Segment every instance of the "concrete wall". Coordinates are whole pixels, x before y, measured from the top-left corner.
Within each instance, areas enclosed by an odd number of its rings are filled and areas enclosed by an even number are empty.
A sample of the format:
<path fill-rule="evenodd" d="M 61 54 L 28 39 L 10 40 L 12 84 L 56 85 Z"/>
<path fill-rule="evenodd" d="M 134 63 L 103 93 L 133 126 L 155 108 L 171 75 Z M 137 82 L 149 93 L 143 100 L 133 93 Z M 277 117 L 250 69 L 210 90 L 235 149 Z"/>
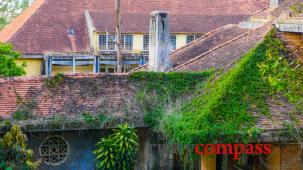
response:
<path fill-rule="evenodd" d="M 149 34 L 147 33 L 135 33 L 130 35 L 133 35 L 133 52 L 143 51 L 143 36 Z M 177 34 L 171 33 L 174 35 L 176 35 L 176 47 L 177 49 L 182 47 L 186 45 L 186 40 L 187 34 L 183 33 L 179 33 Z M 100 50 L 99 43 L 99 36 L 100 34 L 104 34 L 106 33 L 101 33 L 97 34 L 97 33 L 93 36 L 95 36 L 95 46 L 98 51 Z"/>
<path fill-rule="evenodd" d="M 177 34 L 176 37 L 176 47 L 177 49 L 182 47 L 186 45 L 186 43 L 187 35 L 185 34 Z"/>
<path fill-rule="evenodd" d="M 52 75 L 55 75 L 57 73 L 73 73 L 73 67 L 71 66 L 54 66 L 53 64 L 52 69 Z M 93 65 L 89 65 L 87 66 L 76 66 L 76 73 L 93 73 Z"/>
<path fill-rule="evenodd" d="M 216 170 L 216 155 L 201 155 L 201 170 Z"/>
<path fill-rule="evenodd" d="M 303 150 L 299 144 L 286 144 L 281 146 L 281 170 L 302 170 L 303 166 L 303 156 L 302 154 Z"/>
<path fill-rule="evenodd" d="M 87 131 L 73 131 L 51 132 L 47 132 L 35 133 L 27 134 L 29 141 L 29 147 L 33 149 L 35 158 L 40 160 L 39 148 L 42 142 L 46 137 L 51 136 L 57 135 L 62 137 L 68 142 L 70 147 L 70 151 L 69 155 L 67 159 L 63 164 L 56 166 L 51 166 L 44 163 L 40 166 L 39 170 L 93 170 L 95 165 L 93 152 L 98 141 L 103 137 L 107 136 L 112 132 L 109 130 L 91 130 Z M 151 170 L 155 166 L 154 156 L 158 153 L 152 152 L 152 144 L 150 131 L 147 129 L 137 129 L 137 133 L 139 138 L 139 143 L 138 164 L 134 169 L 147 170 Z"/>
<path fill-rule="evenodd" d="M 273 144 L 272 143 L 271 148 L 272 153 L 266 157 L 266 166 L 267 170 L 281 170 L 280 162 L 281 160 L 281 148 L 278 146 Z"/>
<path fill-rule="evenodd" d="M 21 59 L 17 59 L 16 62 L 18 65 L 22 65 L 24 62 L 26 65 L 26 67 L 24 68 L 26 72 L 26 75 L 29 76 L 37 75 L 41 75 L 43 67 L 43 59 L 27 59 L 19 58 Z"/>
<path fill-rule="evenodd" d="M 64 138 L 69 144 L 70 148 L 70 152 L 68 157 L 66 161 L 62 164 L 58 166 L 50 166 L 44 163 L 40 166 L 39 170 L 50 170 L 48 169 L 57 170 L 94 170 L 94 161 L 93 163 L 94 158 L 93 151 L 97 142 L 101 137 L 105 136 L 105 132 L 97 131 L 64 131 L 62 132 L 54 132 L 34 133 L 28 135 L 29 141 L 29 147 L 33 149 L 35 155 L 34 155 L 36 159 L 40 159 L 39 148 L 42 142 L 45 138 L 49 136 L 58 135 Z"/>

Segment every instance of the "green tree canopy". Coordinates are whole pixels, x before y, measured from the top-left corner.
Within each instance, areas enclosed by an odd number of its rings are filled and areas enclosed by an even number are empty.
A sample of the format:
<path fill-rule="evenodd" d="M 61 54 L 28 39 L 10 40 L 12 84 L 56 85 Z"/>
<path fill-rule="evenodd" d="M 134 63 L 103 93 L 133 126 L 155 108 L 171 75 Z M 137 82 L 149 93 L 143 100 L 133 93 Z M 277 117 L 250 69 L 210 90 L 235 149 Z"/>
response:
<path fill-rule="evenodd" d="M 23 66 L 18 66 L 15 61 L 20 55 L 20 53 L 13 51 L 13 47 L 11 44 L 5 43 L 0 43 L 0 77 L 1 77 L 20 76 L 25 74 L 25 72 Z"/>
<path fill-rule="evenodd" d="M 13 20 L 16 17 L 25 9 L 35 0 L 0 0 L 0 30 Z"/>

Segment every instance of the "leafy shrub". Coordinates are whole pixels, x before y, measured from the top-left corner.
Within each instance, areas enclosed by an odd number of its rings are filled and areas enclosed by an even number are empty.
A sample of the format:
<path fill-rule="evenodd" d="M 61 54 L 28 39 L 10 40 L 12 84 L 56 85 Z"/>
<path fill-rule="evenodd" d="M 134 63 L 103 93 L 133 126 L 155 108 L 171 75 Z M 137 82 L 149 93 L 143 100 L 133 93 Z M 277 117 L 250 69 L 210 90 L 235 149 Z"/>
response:
<path fill-rule="evenodd" d="M 27 111 L 21 110 L 17 110 L 19 111 L 15 111 L 13 114 L 13 119 L 16 120 L 26 120 L 33 117 L 32 113 Z"/>
<path fill-rule="evenodd" d="M 104 170 L 114 170 L 112 169 L 121 170 L 126 170 L 133 169 L 134 163 L 136 159 L 138 150 L 138 137 L 135 130 L 131 128 L 126 124 L 122 125 L 119 125 L 118 128 L 113 130 L 115 132 L 107 138 L 103 138 L 97 143 L 97 147 L 94 153 L 96 157 L 96 163 L 97 169 Z"/>
<path fill-rule="evenodd" d="M 62 82 L 64 78 L 64 74 L 62 73 L 58 73 L 53 77 L 45 79 L 44 84 L 45 82 L 46 87 L 51 88 L 55 88 L 59 86 Z"/>
<path fill-rule="evenodd" d="M 98 121 L 94 116 L 87 112 L 83 112 L 85 113 L 82 113 L 82 117 L 83 117 L 85 122 L 88 124 L 94 124 Z"/>
<path fill-rule="evenodd" d="M 167 73 L 145 72 L 137 72 L 133 73 L 130 77 L 130 81 L 135 82 L 138 87 L 138 90 L 136 94 L 136 100 L 145 116 L 144 119 L 145 124 L 152 128 L 157 128 L 160 120 L 164 114 L 166 105 L 174 102 L 178 99 L 184 96 L 188 96 L 192 94 L 196 88 L 202 84 L 212 75 L 213 71 L 208 71 L 204 72 L 173 72 Z"/>
<path fill-rule="evenodd" d="M 83 112 L 85 113 L 82 113 L 83 120 L 89 125 L 94 126 L 101 125 L 101 126 L 105 124 L 103 123 L 105 123 L 110 119 L 107 116 L 101 113 L 100 113 L 97 115 L 92 115 L 92 114 L 88 112 Z"/>
<path fill-rule="evenodd" d="M 10 170 L 15 169 L 21 169 L 28 170 L 37 169 L 40 163 L 38 160 L 37 162 L 33 160 L 33 151 L 28 149 L 27 148 L 27 139 L 25 135 L 22 132 L 19 126 L 15 125 L 13 126 L 12 126 L 10 131 L 5 134 L 3 138 L 0 138 L 0 169 Z"/>
<path fill-rule="evenodd" d="M 109 118 L 105 115 L 101 113 L 99 114 L 98 115 L 98 119 L 100 123 L 103 123 L 107 121 L 108 119 Z"/>

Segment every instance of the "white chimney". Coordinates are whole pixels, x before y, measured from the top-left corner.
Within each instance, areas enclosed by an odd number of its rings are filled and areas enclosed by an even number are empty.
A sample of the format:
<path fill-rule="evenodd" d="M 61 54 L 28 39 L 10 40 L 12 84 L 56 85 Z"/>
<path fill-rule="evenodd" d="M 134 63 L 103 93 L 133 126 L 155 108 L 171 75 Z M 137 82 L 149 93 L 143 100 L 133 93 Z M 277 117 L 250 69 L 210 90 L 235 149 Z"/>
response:
<path fill-rule="evenodd" d="M 150 71 L 161 72 L 167 71 L 170 67 L 171 66 L 169 58 L 170 44 L 169 18 L 167 12 L 159 11 L 153 11 L 151 14 L 150 26 L 149 39 L 149 69 Z"/>

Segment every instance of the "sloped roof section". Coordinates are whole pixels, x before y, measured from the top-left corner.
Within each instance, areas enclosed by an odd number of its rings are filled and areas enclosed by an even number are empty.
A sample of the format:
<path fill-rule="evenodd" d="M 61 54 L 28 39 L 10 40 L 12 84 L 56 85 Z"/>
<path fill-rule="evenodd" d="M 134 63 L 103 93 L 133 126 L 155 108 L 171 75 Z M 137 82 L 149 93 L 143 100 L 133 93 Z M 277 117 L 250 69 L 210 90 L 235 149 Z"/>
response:
<path fill-rule="evenodd" d="M 247 29 L 241 28 L 237 25 L 227 25 L 215 30 L 211 31 L 207 33 L 202 37 L 179 49 L 178 49 L 170 54 L 170 58 L 172 62 L 173 67 L 170 71 L 204 71 L 212 68 L 216 68 L 229 67 L 235 62 L 243 56 L 251 49 L 259 43 L 264 37 L 268 31 L 272 28 L 271 24 L 266 24 L 265 26 L 255 29 Z M 133 70 L 132 72 L 139 71 L 143 71 L 148 70 L 148 63 Z"/>
<path fill-rule="evenodd" d="M 21 16 L 25 21 L 20 28 L 14 27 L 10 25 L 9 34 L 5 31 L 0 32 L 0 37 L 5 37 L 2 41 L 14 43 L 15 49 L 25 54 L 40 54 L 48 52 L 89 52 L 89 46 L 88 33 L 84 13 L 86 9 L 93 14 L 93 19 L 98 31 L 105 31 L 114 32 L 113 27 L 114 20 L 113 16 L 114 6 L 114 0 L 66 0 L 62 1 L 54 0 L 38 0 L 39 4 L 39 9 L 34 10 L 28 15 L 24 12 Z M 147 32 L 149 25 L 149 15 L 152 10 L 163 10 L 168 11 L 171 15 L 171 27 L 174 32 L 199 32 L 204 33 L 230 23 L 237 23 L 257 11 L 268 7 L 268 0 L 192 0 L 194 1 L 180 0 L 124 0 L 121 5 L 124 22 L 122 28 L 124 32 Z M 68 29 L 73 29 L 75 34 L 72 41 L 67 34 Z M 72 48 L 73 43 L 76 47 Z M 73 51 L 74 48 L 78 51 Z"/>
<path fill-rule="evenodd" d="M 227 24 L 231 24 L 231 23 L 235 24 L 248 17 L 245 15 L 210 15 L 188 14 L 179 14 L 171 13 L 170 16 L 170 31 L 174 33 L 205 33 L 215 28 L 217 28 Z M 123 21 L 121 26 L 122 32 L 127 33 L 149 33 L 150 17 L 149 13 L 142 13 L 144 14 L 136 13 L 130 13 L 125 15 L 124 16 Z M 90 12 L 94 21 L 96 28 L 98 32 L 103 32 L 107 31 L 111 32 L 115 31 L 115 26 L 113 21 L 114 13 Z M 101 20 L 103 22 L 97 22 Z"/>
<path fill-rule="evenodd" d="M 236 25 L 228 25 L 215 30 L 210 32 L 204 35 L 204 36 L 188 45 L 173 52 L 170 57 L 174 67 L 183 64 L 200 55 L 207 52 L 212 49 L 219 45 L 224 43 L 248 31 L 247 29 L 242 29 L 240 28 Z"/>
<path fill-rule="evenodd" d="M 220 36 L 216 36 L 216 34 L 222 34 L 221 31 L 216 32 L 212 33 L 215 35 L 209 36 L 209 42 L 213 39 L 214 42 L 218 41 L 218 43 L 214 43 L 207 51 L 201 51 L 200 53 L 196 53 L 192 52 L 192 49 L 198 49 L 203 47 L 203 39 L 201 39 L 201 42 L 197 41 L 184 48 L 182 52 L 176 50 L 176 54 L 172 53 L 176 64 L 170 71 L 200 71 L 207 70 L 213 68 L 220 68 L 229 67 L 247 53 L 251 49 L 257 45 L 265 36 L 272 27 L 270 23 L 264 26 L 256 29 L 250 30 L 240 29 L 236 27 L 232 27 L 229 29 L 231 30 L 227 29 L 234 37 L 227 35 Z"/>
<path fill-rule="evenodd" d="M 135 101 L 135 97 L 136 87 L 134 83 L 130 82 L 126 74 L 115 75 L 105 74 L 77 74 L 75 75 L 65 75 L 58 86 L 48 86 L 46 80 L 47 78 L 42 76 L 30 77 L 0 78 L 0 117 L 3 118 L 12 120 L 15 111 L 24 111 L 24 107 L 31 112 L 32 118 L 24 121 L 23 123 L 33 125 L 43 123 L 48 124 L 43 121 L 52 119 L 55 116 L 64 116 L 73 121 L 82 119 L 81 114 L 86 112 L 94 115 L 103 114 L 106 116 L 111 117 L 123 118 L 127 117 L 133 121 L 136 126 L 143 127 L 143 115 Z M 127 115 L 126 110 L 128 107 L 132 112 Z M 31 102 L 31 107 L 24 106 L 29 104 Z"/>
<path fill-rule="evenodd" d="M 7 26 L 3 29 L 1 30 L 0 35 L 0 40 L 1 42 L 5 42 L 9 40 L 27 21 L 33 15 L 38 11 L 40 7 L 44 4 L 45 0 L 37 0 L 20 15 L 16 18 Z"/>

